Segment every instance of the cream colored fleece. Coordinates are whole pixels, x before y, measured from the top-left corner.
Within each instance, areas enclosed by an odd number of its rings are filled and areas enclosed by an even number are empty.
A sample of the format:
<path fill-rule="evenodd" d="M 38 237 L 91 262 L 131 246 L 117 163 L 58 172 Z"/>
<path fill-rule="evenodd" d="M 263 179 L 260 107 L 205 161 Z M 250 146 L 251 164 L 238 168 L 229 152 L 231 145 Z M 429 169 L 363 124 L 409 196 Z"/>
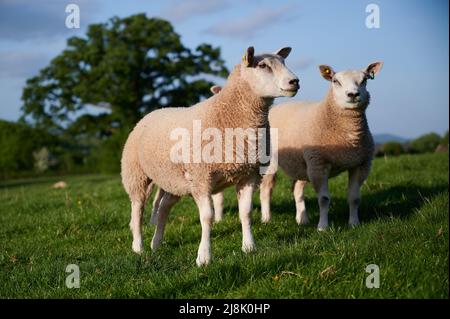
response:
<path fill-rule="evenodd" d="M 145 197 L 144 193 L 149 180 L 153 182 L 166 191 L 178 196 L 208 191 L 217 192 L 231 184 L 236 184 L 243 178 L 253 175 L 258 176 L 259 164 L 243 163 L 201 163 L 195 164 L 173 163 L 170 158 L 170 152 L 176 141 L 169 140 L 172 129 L 185 128 L 192 134 L 193 120 L 200 120 L 203 130 L 208 127 L 217 128 L 223 132 L 225 128 L 256 128 L 268 127 L 268 110 L 274 99 L 263 99 L 254 94 L 247 82 L 240 78 L 240 70 L 242 66 L 238 64 L 230 75 L 226 85 L 219 93 L 202 102 L 187 108 L 167 108 L 154 111 L 144 117 L 130 134 L 124 148 L 122 160 L 122 180 L 125 188 L 131 197 L 138 196 Z M 191 140 L 191 152 L 193 151 Z"/>
<path fill-rule="evenodd" d="M 369 129 L 365 113 L 365 109 L 359 110 L 342 109 L 334 103 L 332 95 L 329 91 L 327 97 L 321 102 L 290 102 L 274 106 L 269 113 L 269 120 L 271 128 L 278 128 L 278 141 L 279 151 L 278 160 L 281 167 L 293 180 L 308 180 L 307 165 L 312 169 L 321 169 L 325 168 L 330 170 L 329 177 L 333 177 L 346 170 L 369 163 L 373 157 L 374 147 L 373 139 Z"/>

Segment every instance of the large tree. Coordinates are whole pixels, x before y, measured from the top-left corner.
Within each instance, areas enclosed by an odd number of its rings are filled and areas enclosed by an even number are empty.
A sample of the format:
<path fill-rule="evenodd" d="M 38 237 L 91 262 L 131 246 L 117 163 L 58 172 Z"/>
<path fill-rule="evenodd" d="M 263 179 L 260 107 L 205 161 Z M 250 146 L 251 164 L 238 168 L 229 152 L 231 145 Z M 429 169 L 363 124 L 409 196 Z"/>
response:
<path fill-rule="evenodd" d="M 23 92 L 23 119 L 33 125 L 57 132 L 65 131 L 74 136 L 84 135 L 90 138 L 108 136 L 116 130 L 128 130 L 145 114 L 157 108 L 169 106 L 189 106 L 202 98 L 210 95 L 209 88 L 213 83 L 205 79 L 204 74 L 225 77 L 228 72 L 220 55 L 220 49 L 207 44 L 201 44 L 194 50 L 185 47 L 169 22 L 158 18 L 147 18 L 144 13 L 124 18 L 114 17 L 105 23 L 89 25 L 86 37 L 73 37 L 68 39 L 67 48 L 36 76 L 28 80 Z M 107 110 L 97 115 L 87 112 L 89 105 Z"/>

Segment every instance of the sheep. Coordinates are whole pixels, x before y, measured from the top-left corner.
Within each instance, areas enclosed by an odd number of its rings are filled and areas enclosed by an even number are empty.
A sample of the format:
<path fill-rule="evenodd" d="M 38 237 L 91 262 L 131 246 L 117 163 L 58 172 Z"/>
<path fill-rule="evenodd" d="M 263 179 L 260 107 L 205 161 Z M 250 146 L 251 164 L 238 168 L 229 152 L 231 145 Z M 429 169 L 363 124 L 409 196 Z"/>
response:
<path fill-rule="evenodd" d="M 304 188 L 307 182 L 311 181 L 314 189 L 318 196 L 320 215 L 318 230 L 325 230 L 328 226 L 328 211 L 331 199 L 328 189 L 328 179 L 337 175 L 344 171 L 348 171 L 349 175 L 348 185 L 349 225 L 354 226 L 359 224 L 358 210 L 360 202 L 360 189 L 369 174 L 374 151 L 374 143 L 368 124 L 365 112 L 371 98 L 366 88 L 366 81 L 373 78 L 381 69 L 384 62 L 376 62 L 369 64 L 364 70 L 344 71 L 335 73 L 331 67 L 326 65 L 319 65 L 321 75 L 332 84 L 324 100 L 316 103 L 298 102 L 289 102 L 272 107 L 269 116 L 270 127 L 278 128 L 278 163 L 286 174 L 293 179 L 293 191 L 296 207 L 296 220 L 298 224 L 308 224 L 309 220 L 304 201 Z M 260 187 L 260 193 L 262 221 L 267 223 L 270 219 L 270 203 L 271 195 L 275 182 L 275 175 L 264 175 Z"/>
<path fill-rule="evenodd" d="M 214 210 L 214 217 L 216 222 L 220 222 L 223 217 L 223 205 L 224 197 L 223 192 L 219 192 L 212 195 L 213 204 Z M 150 219 L 150 225 L 157 225 L 157 213 L 160 202 L 165 191 L 158 187 L 152 206 L 153 207 Z M 218 85 L 215 85 L 210 88 L 210 90 L 213 94 L 217 94 L 221 91 L 222 87 Z M 149 191 L 151 194 L 151 187 Z"/>
<path fill-rule="evenodd" d="M 239 194 L 239 214 L 242 226 L 242 251 L 247 252 L 253 251 L 255 247 L 250 225 L 251 200 L 254 188 L 260 181 L 259 171 L 261 164 L 258 160 L 252 161 L 213 162 L 199 161 L 196 155 L 206 144 L 203 139 L 199 145 L 195 145 L 183 156 L 183 160 L 174 160 L 174 147 L 180 144 L 174 142 L 174 133 L 186 132 L 188 142 L 194 131 L 194 125 L 200 121 L 202 133 L 208 128 L 214 128 L 222 133 L 228 128 L 256 129 L 269 127 L 268 120 L 268 110 L 275 97 L 285 96 L 290 97 L 295 95 L 299 89 L 298 78 L 283 64 L 292 49 L 287 46 L 272 54 L 254 55 L 254 47 L 249 47 L 241 63 L 235 66 L 222 90 L 208 99 L 188 108 L 166 108 L 153 111 L 140 120 L 129 135 L 124 146 L 121 162 L 121 171 L 122 183 L 131 201 L 131 216 L 130 227 L 133 236 L 132 249 L 139 254 L 143 249 L 141 229 L 141 222 L 144 206 L 149 196 L 152 184 L 159 186 L 164 191 L 159 203 L 157 215 L 158 219 L 151 245 L 152 250 L 157 249 L 161 243 L 167 218 L 171 208 L 177 203 L 182 196 L 191 195 L 199 210 L 202 233 L 196 261 L 197 266 L 207 265 L 211 260 L 210 233 L 213 214 L 211 195 L 220 191 L 230 185 L 235 185 Z M 234 145 L 233 155 L 240 155 L 245 159 L 248 151 L 240 154 Z"/>

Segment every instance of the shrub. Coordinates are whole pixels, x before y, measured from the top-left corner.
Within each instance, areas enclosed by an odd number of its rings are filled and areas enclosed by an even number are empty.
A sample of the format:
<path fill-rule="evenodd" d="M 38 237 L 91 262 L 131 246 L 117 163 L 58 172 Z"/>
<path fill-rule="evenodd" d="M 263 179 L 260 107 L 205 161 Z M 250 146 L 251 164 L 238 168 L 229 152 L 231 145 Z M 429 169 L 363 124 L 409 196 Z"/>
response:
<path fill-rule="evenodd" d="M 18 172 L 29 171 L 33 170 L 35 162 L 33 155 L 33 153 L 38 151 L 44 147 L 48 147 L 49 151 L 55 143 L 56 139 L 49 134 L 41 130 L 35 129 L 21 123 L 16 123 L 0 120 L 0 172 L 3 178 L 14 175 Z"/>
<path fill-rule="evenodd" d="M 411 142 L 411 151 L 415 153 L 423 153 L 434 152 L 436 148 L 441 142 L 441 138 L 438 134 L 434 133 L 430 133 L 422 136 L 416 139 Z"/>
<path fill-rule="evenodd" d="M 129 132 L 128 130 L 119 130 L 115 132 L 101 143 L 97 150 L 93 150 L 91 156 L 89 160 L 89 167 L 97 172 L 106 173 L 115 173 L 120 172 L 120 164 L 123 147 L 128 136 Z"/>
<path fill-rule="evenodd" d="M 399 155 L 405 153 L 405 150 L 402 144 L 401 143 L 392 141 L 393 142 L 388 142 L 382 145 L 381 150 L 385 155 L 395 155 L 393 156 Z"/>
<path fill-rule="evenodd" d="M 446 131 L 446 132 L 443 136 L 441 140 L 440 144 L 444 146 L 448 146 L 449 144 L 449 131 Z"/>

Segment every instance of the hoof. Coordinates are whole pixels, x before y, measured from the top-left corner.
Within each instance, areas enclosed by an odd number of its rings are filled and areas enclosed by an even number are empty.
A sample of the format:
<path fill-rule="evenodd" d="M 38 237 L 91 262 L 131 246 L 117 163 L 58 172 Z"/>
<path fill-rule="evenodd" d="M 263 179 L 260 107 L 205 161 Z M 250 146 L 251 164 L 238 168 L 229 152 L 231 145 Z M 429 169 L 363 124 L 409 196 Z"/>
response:
<path fill-rule="evenodd" d="M 299 217 L 296 217 L 296 221 L 298 225 L 307 225 L 309 224 L 309 220 L 307 216 L 303 216 Z"/>
<path fill-rule="evenodd" d="M 205 266 L 209 264 L 211 260 L 211 255 L 209 254 L 205 254 L 199 253 L 197 258 L 196 261 L 197 266 L 200 267 Z"/>
<path fill-rule="evenodd" d="M 141 254 L 143 251 L 143 245 L 142 241 L 133 241 L 132 246 L 132 250 L 136 253 Z"/>
<path fill-rule="evenodd" d="M 358 227 L 360 224 L 360 222 L 358 221 L 350 221 L 349 223 L 349 227 L 352 228 Z"/>
<path fill-rule="evenodd" d="M 160 247 L 161 243 L 161 239 L 157 239 L 153 238 L 151 243 L 151 247 L 152 251 L 154 251 L 158 249 Z"/>
<path fill-rule="evenodd" d="M 263 214 L 261 218 L 261 222 L 264 223 L 269 223 L 271 219 L 271 218 L 270 214 Z"/>
<path fill-rule="evenodd" d="M 256 251 L 256 245 L 252 242 L 250 243 L 246 243 L 242 245 L 242 250 L 244 253 L 248 253 Z"/>

